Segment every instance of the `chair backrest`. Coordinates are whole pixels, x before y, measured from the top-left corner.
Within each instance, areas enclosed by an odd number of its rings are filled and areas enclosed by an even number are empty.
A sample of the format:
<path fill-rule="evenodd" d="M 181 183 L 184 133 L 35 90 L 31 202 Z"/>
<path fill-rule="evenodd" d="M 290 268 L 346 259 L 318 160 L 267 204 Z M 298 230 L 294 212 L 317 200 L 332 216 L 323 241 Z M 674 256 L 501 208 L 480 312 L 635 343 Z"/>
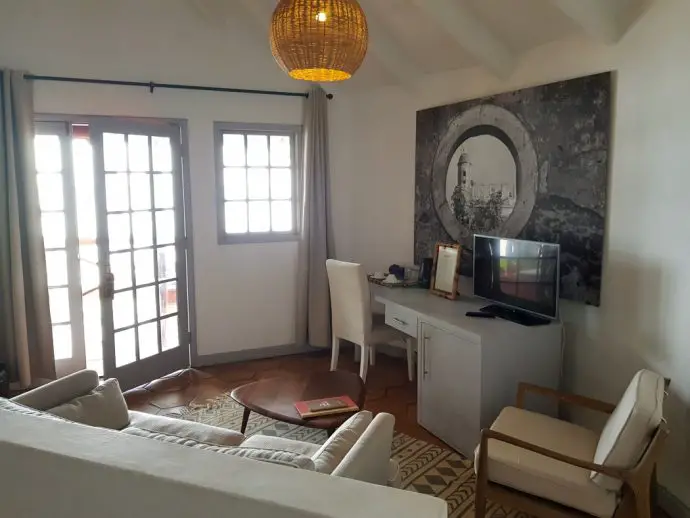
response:
<path fill-rule="evenodd" d="M 633 378 L 614 411 L 609 418 L 602 432 L 595 452 L 594 463 L 606 466 L 626 469 L 634 467 L 640 459 L 660 424 L 663 416 L 663 403 L 665 391 L 665 379 L 657 373 L 647 370 L 641 370 Z M 592 471 L 591 478 L 597 485 L 616 492 L 622 485 L 621 481 Z"/>
<path fill-rule="evenodd" d="M 325 262 L 329 281 L 332 316 L 332 323 L 333 335 L 338 338 L 344 339 L 360 345 L 368 344 L 372 326 L 371 305 L 369 287 L 365 272 L 361 264 L 344 262 L 330 259 Z"/>

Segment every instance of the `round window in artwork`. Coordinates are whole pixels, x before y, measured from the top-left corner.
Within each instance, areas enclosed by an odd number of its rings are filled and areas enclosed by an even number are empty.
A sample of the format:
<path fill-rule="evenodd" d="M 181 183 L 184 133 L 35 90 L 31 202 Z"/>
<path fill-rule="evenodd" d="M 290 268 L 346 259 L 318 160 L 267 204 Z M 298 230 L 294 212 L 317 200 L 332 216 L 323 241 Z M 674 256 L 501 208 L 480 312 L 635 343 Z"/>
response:
<path fill-rule="evenodd" d="M 510 216 L 515 208 L 516 196 L 517 166 L 515 159 L 508 146 L 498 138 L 489 134 L 481 134 L 463 140 L 451 157 L 446 176 L 446 197 L 449 207 L 456 219 L 475 233 L 495 233 Z"/>

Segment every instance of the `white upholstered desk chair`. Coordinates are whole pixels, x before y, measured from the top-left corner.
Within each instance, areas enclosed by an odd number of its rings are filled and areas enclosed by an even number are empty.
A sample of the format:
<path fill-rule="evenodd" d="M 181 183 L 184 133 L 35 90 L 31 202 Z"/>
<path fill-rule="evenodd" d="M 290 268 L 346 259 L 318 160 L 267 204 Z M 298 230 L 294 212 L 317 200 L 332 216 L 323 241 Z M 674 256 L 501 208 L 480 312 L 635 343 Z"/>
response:
<path fill-rule="evenodd" d="M 362 265 L 329 259 L 326 263 L 330 289 L 332 317 L 332 349 L 331 370 L 337 370 L 340 340 L 347 340 L 361 347 L 360 376 L 365 382 L 370 361 L 373 363 L 374 346 L 378 343 L 405 342 L 407 349 L 408 373 L 411 380 L 414 372 L 414 354 L 412 341 L 407 339 L 406 335 L 372 317 L 369 283 Z"/>

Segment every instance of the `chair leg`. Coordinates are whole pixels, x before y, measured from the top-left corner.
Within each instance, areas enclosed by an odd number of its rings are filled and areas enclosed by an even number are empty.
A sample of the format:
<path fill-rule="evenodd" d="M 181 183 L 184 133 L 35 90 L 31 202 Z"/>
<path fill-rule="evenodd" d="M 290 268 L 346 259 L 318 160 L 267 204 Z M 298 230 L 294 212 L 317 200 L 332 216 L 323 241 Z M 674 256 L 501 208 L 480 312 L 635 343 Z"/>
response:
<path fill-rule="evenodd" d="M 370 351 L 369 346 L 363 345 L 361 348 L 360 374 L 361 379 L 366 383 L 366 379 L 368 368 L 370 355 Z"/>
<path fill-rule="evenodd" d="M 477 480 L 475 488 L 475 518 L 485 518 L 486 512 L 486 488 L 485 486 L 486 482 L 481 483 Z"/>
<path fill-rule="evenodd" d="M 407 364 L 409 381 L 414 381 L 415 371 L 415 356 L 414 351 L 413 340 L 411 337 L 407 337 L 406 340 Z"/>
<path fill-rule="evenodd" d="M 375 364 L 375 360 L 376 352 L 375 345 L 371 345 L 370 348 L 369 354 L 370 356 L 370 366 L 372 366 L 372 368 Z"/>
<path fill-rule="evenodd" d="M 339 354 L 340 339 L 333 335 L 332 342 L 332 348 L 331 367 L 331 371 L 337 370 Z"/>
<path fill-rule="evenodd" d="M 636 518 L 651 518 L 652 512 L 650 489 L 649 485 L 644 483 L 633 487 L 633 489 L 635 500 Z"/>

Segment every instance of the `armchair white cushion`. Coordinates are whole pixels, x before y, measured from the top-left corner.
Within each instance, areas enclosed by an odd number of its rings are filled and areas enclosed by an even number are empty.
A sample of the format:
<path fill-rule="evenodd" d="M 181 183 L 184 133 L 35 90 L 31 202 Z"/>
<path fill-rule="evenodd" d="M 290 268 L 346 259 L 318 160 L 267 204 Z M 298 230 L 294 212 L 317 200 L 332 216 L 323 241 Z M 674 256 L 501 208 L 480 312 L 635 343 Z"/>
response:
<path fill-rule="evenodd" d="M 371 423 L 373 418 L 372 413 L 368 411 L 363 411 L 357 413 L 352 416 L 339 427 L 317 451 L 312 458 L 315 462 L 316 470 L 322 473 L 331 474 L 338 466 L 357 442 Z"/>
<path fill-rule="evenodd" d="M 641 370 L 633 378 L 615 409 L 609 418 L 600 436 L 594 457 L 594 463 L 616 468 L 630 468 L 639 461 L 654 432 L 661 422 L 665 387 L 665 379 L 657 373 L 647 370 Z M 591 478 L 597 485 L 610 490 L 620 490 L 622 481 L 591 471 Z"/>
<path fill-rule="evenodd" d="M 617 495 L 593 483 L 590 479 L 591 472 L 500 441 L 488 440 L 488 473 L 490 481 L 600 517 L 607 518 L 612 516 L 617 506 Z M 540 414 L 508 406 L 502 410 L 490 429 L 581 460 L 592 461 L 598 440 L 598 434 L 585 428 Z M 479 447 L 475 452 L 475 470 L 478 465 Z"/>

